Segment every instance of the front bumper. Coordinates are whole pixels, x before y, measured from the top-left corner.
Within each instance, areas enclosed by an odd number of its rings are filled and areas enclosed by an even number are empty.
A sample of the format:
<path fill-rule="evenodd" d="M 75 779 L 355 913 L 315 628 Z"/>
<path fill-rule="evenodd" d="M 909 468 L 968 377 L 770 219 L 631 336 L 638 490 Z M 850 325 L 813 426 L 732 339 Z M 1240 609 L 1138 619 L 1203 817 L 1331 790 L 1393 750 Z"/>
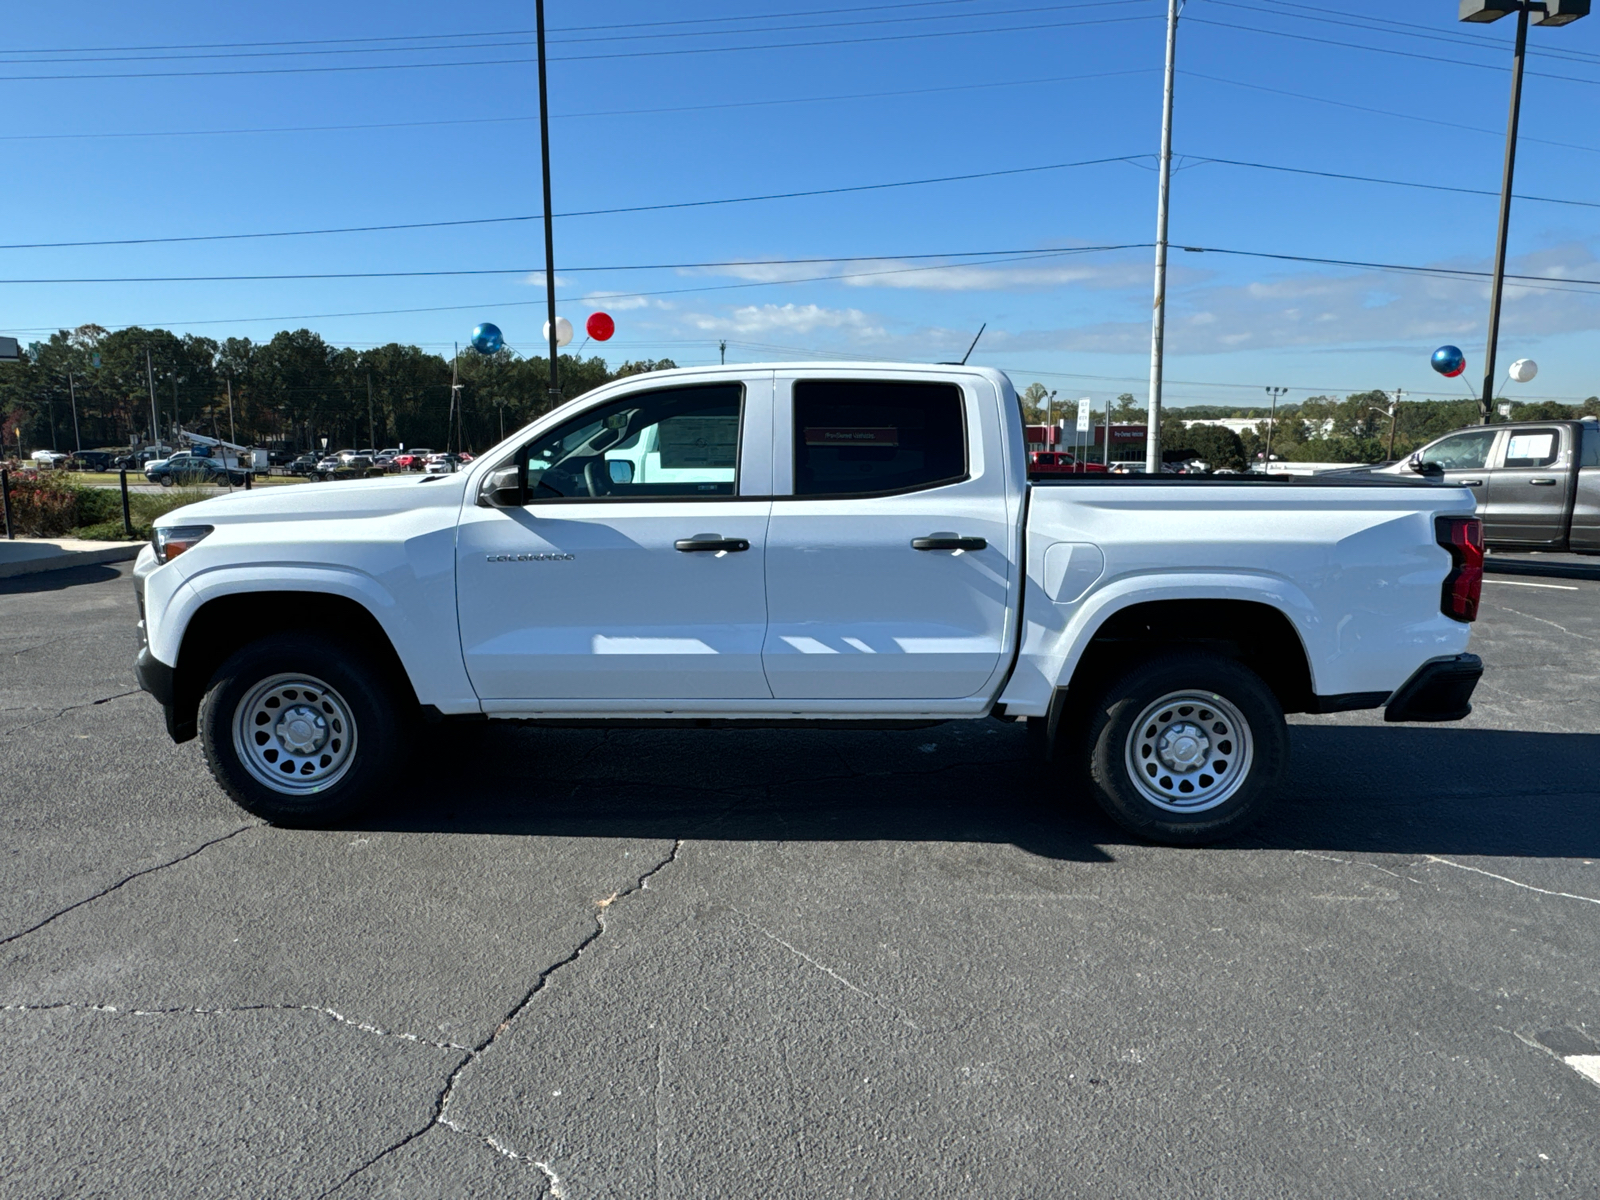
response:
<path fill-rule="evenodd" d="M 193 718 L 180 722 L 177 715 L 175 669 L 155 658 L 147 645 L 139 650 L 135 664 L 135 674 L 140 688 L 153 696 L 162 706 L 169 736 L 178 743 L 193 739 L 197 732 L 197 724 Z"/>
<path fill-rule="evenodd" d="M 1470 697 L 1483 673 L 1482 660 L 1476 655 L 1463 653 L 1434 659 L 1422 665 L 1391 697 L 1385 711 L 1385 720 L 1389 722 L 1440 722 L 1461 720 L 1471 713 Z"/>

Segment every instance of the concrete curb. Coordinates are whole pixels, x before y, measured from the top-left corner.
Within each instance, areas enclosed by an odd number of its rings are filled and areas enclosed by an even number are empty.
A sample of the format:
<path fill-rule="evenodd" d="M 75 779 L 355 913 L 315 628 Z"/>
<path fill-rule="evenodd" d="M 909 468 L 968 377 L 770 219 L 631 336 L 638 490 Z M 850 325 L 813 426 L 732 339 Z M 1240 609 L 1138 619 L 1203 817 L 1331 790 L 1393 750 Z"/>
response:
<path fill-rule="evenodd" d="M 0 564 L 0 579 L 83 566 L 125 561 L 136 558 L 145 543 L 133 544 L 110 544 L 104 549 L 88 551 L 73 551 L 10 563 Z"/>

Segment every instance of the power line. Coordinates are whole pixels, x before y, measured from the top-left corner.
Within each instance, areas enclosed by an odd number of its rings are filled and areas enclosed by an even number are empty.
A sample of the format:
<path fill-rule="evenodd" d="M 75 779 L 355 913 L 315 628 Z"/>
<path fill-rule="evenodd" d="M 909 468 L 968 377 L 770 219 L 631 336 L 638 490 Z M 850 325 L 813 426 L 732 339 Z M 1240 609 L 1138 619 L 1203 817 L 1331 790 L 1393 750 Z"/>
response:
<path fill-rule="evenodd" d="M 1190 253 L 1211 253 L 1274 260 L 1365 269 L 1402 274 L 1461 279 L 1493 278 L 1491 272 L 1462 269 L 1351 260 L 1262 252 L 1194 245 L 1185 245 L 1178 248 Z M 1503 276 L 1508 280 L 1526 281 L 1526 285 L 1541 290 L 1573 291 L 1600 286 L 1600 279 L 1520 275 L 1508 273 Z M 1561 284 L 1578 286 L 1561 288 Z"/>
<path fill-rule="evenodd" d="M 1504 129 L 1480 127 L 1407 113 L 1369 107 L 1348 102 L 1211 75 L 1180 68 L 1180 76 L 1338 107 L 1374 115 L 1407 120 L 1466 131 L 1481 133 L 1500 138 L 1504 138 Z M 1519 143 L 1528 142 L 1591 153 L 1600 153 L 1600 148 L 1540 138 L 1524 133 L 1519 133 Z"/>
<path fill-rule="evenodd" d="M 680 113 L 915 96 L 930 94 L 1078 82 L 1129 75 L 1152 73 L 1159 68 L 1137 68 L 1106 72 L 874 92 L 753 100 L 711 104 L 550 114 L 552 120 L 563 120 Z M 253 135 L 263 134 L 363 131 L 447 126 L 537 122 L 536 114 L 527 116 L 335 125 L 265 127 L 210 130 L 146 131 L 0 135 L 0 142 Z"/>
<path fill-rule="evenodd" d="M 689 48 L 654 51 L 634 51 L 580 55 L 550 55 L 549 61 L 575 62 L 810 48 L 933 39 L 999 33 L 1035 32 L 1045 30 L 1152 20 L 1153 14 L 1025 25 L 767 44 L 763 45 Z M 532 58 L 501 58 L 428 63 L 386 63 L 190 71 L 0 75 L 0 82 L 221 77 L 404 70 L 475 66 L 520 65 L 537 61 Z"/>
<path fill-rule="evenodd" d="M 1471 62 L 1415 52 L 1348 42 L 1256 26 L 1242 25 L 1198 17 L 1190 17 L 1186 19 L 1191 23 L 1313 43 L 1457 66 L 1504 73 L 1509 69 L 1495 64 Z M 1536 71 L 1524 71 L 1528 75 L 1592 85 L 1600 84 L 1600 80 L 1575 77 Z"/>
<path fill-rule="evenodd" d="M 844 194 L 1027 174 L 1127 161 L 1149 155 L 1130 155 L 919 179 L 801 191 L 557 213 L 558 218 L 637 213 Z M 92 240 L 63 242 L 0 244 L 0 250 L 62 248 L 206 242 L 425 229 L 538 221 L 544 219 L 541 214 L 298 230 Z"/>
<path fill-rule="evenodd" d="M 1302 168 L 1226 159 L 1185 155 L 1197 159 L 1198 164 L 1216 164 L 1294 174 L 1409 188 L 1499 198 L 1500 192 L 1496 190 L 1471 188 Z M 1512 193 L 1517 200 L 1594 208 L 1600 208 L 1600 202 Z"/>
<path fill-rule="evenodd" d="M 518 29 L 469 33 L 429 34 L 255 42 L 167 44 L 141 46 L 83 47 L 22 49 L 0 53 L 23 53 L 56 54 L 148 50 L 200 49 L 231 49 L 288 46 L 311 46 L 402 41 L 426 41 L 453 38 L 496 38 L 535 35 L 536 29 Z M 776 14 L 698 18 L 651 22 L 629 22 L 637 28 L 693 24 L 721 23 L 744 20 L 775 19 L 868 11 L 880 11 L 977 3 L 982 0 L 919 0 L 911 3 L 806 10 Z M 614 26 L 565 26 L 549 28 L 549 32 L 580 32 L 610 28 Z"/>
<path fill-rule="evenodd" d="M 748 29 L 617 34 L 613 29 L 601 36 L 549 39 L 549 44 L 556 45 L 737 36 L 923 22 L 962 20 L 1065 11 L 1122 4 L 1124 0 L 1085 0 L 1079 3 L 1062 3 L 964 13 L 954 13 L 789 25 L 766 25 Z M 258 58 L 409 53 L 446 53 L 455 51 L 497 49 L 536 44 L 529 40 L 501 38 L 492 42 L 465 42 L 453 45 L 352 47 L 327 49 L 259 50 L 193 54 L 134 54 L 88 57 L 37 59 L 0 59 L 0 65 L 50 65 L 73 62 L 94 63 L 181 61 Z"/>
<path fill-rule="evenodd" d="M 796 266 L 829 263 L 872 262 L 1027 255 L 1050 256 L 1105 250 L 1135 248 L 1148 244 L 1131 243 L 1113 246 L 1008 249 L 927 254 L 899 254 L 756 260 L 739 260 L 598 266 L 561 267 L 560 272 L 569 274 L 645 270 L 681 270 L 775 266 Z M 0 284 L 27 284 L 219 282 L 441 277 L 543 274 L 541 267 L 377 272 L 353 272 L 143 277 L 1 279 Z M 955 263 L 947 266 L 971 265 Z"/>

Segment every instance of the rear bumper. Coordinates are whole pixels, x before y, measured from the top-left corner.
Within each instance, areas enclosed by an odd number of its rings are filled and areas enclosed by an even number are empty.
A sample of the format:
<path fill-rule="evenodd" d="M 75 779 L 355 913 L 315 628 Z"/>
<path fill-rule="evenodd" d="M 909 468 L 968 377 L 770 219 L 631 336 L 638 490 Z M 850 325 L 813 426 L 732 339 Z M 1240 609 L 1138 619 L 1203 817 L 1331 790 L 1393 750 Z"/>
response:
<path fill-rule="evenodd" d="M 1482 660 L 1476 655 L 1464 653 L 1435 659 L 1424 664 L 1394 693 L 1385 709 L 1385 720 L 1389 722 L 1440 722 L 1461 720 L 1471 713 L 1470 697 L 1483 673 Z"/>

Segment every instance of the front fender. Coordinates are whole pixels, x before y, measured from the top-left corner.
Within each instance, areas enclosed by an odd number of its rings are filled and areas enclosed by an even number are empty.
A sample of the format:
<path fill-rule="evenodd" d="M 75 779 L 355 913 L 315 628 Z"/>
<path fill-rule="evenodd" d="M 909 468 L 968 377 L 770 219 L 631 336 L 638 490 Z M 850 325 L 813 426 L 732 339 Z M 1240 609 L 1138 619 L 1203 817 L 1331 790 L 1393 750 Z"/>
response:
<path fill-rule="evenodd" d="M 150 576 L 147 633 L 151 654 L 165 664 L 176 666 L 185 633 L 197 612 L 207 603 L 225 596 L 269 592 L 303 592 L 337 596 L 354 601 L 372 615 L 387 636 L 420 701 L 449 714 L 481 711 L 461 658 L 452 591 L 429 604 L 424 597 L 410 597 L 405 603 L 379 580 L 361 569 L 330 564 L 260 563 L 247 565 L 210 567 L 197 572 L 174 587 L 160 570 Z M 160 596 L 154 585 L 160 580 L 171 595 Z M 325 630 L 330 636 L 339 637 L 340 630 Z"/>

